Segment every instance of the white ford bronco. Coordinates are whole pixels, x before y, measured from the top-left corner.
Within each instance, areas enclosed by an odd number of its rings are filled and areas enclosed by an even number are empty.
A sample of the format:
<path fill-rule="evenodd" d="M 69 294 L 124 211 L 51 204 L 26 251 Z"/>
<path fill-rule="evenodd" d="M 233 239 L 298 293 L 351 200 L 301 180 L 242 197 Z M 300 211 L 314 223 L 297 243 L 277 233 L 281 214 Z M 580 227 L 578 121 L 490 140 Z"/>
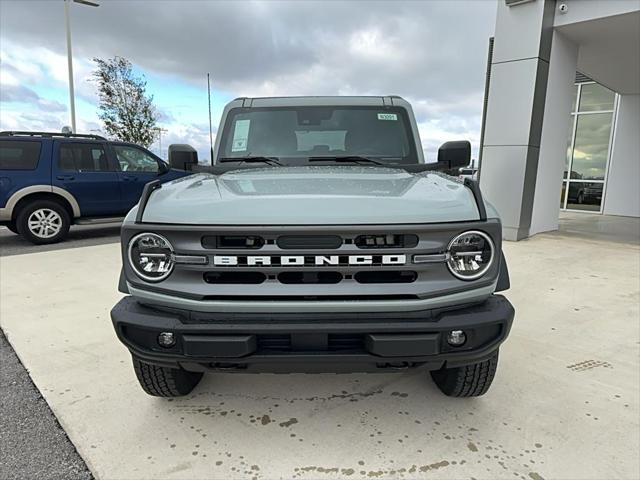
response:
<path fill-rule="evenodd" d="M 496 293 L 509 288 L 509 277 L 501 246 L 501 222 L 494 208 L 483 199 L 475 180 L 448 176 L 469 163 L 471 146 L 465 141 L 447 142 L 438 150 L 438 163 L 426 163 L 411 106 L 400 97 L 363 97 L 239 98 L 226 105 L 216 140 L 213 168 L 164 184 L 149 182 L 138 205 L 129 212 L 122 227 L 122 271 L 119 290 L 127 295 L 110 312 L 117 335 L 131 352 L 138 381 L 147 394 L 167 397 L 189 394 L 206 371 L 245 372 L 324 372 L 385 371 L 412 368 L 428 370 L 440 390 L 448 396 L 477 396 L 486 393 L 495 376 L 499 347 L 508 335 L 515 312 L 509 301 Z"/>

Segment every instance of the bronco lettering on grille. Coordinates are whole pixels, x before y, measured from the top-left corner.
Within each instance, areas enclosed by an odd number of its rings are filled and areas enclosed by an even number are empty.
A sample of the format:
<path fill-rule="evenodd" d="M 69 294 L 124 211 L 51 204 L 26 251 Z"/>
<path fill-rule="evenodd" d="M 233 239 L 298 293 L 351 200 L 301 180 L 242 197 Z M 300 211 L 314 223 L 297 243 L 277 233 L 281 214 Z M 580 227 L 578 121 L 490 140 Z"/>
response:
<path fill-rule="evenodd" d="M 402 265 L 406 264 L 406 254 L 388 254 L 386 255 L 324 255 L 306 256 L 300 255 L 290 256 L 214 256 L 214 265 L 219 266 L 323 266 L 327 265 L 332 266 L 383 265 Z"/>

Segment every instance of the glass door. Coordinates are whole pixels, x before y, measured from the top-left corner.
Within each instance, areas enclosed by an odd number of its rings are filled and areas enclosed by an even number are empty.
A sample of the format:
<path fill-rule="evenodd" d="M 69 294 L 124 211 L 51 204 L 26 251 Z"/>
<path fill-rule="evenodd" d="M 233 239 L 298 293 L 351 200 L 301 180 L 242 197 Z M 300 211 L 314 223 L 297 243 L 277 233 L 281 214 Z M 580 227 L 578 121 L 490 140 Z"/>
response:
<path fill-rule="evenodd" d="M 606 175 L 609 159 L 614 117 L 617 101 L 617 95 L 605 87 L 594 82 L 577 84 L 572 112 L 572 130 L 565 163 L 565 169 L 561 197 L 561 208 L 566 210 L 589 211 L 601 214 L 605 192 Z"/>

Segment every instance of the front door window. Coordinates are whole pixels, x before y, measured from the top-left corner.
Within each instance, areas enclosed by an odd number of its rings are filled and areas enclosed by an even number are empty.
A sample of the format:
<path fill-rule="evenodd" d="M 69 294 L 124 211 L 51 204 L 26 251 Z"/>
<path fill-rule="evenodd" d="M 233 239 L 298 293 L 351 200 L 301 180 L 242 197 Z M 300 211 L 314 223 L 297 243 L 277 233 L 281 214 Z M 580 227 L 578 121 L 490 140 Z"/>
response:
<path fill-rule="evenodd" d="M 157 160 L 140 149 L 134 147 L 118 145 L 115 145 L 114 148 L 121 171 L 130 173 L 139 172 L 152 172 L 157 173 L 159 170 L 159 166 Z"/>

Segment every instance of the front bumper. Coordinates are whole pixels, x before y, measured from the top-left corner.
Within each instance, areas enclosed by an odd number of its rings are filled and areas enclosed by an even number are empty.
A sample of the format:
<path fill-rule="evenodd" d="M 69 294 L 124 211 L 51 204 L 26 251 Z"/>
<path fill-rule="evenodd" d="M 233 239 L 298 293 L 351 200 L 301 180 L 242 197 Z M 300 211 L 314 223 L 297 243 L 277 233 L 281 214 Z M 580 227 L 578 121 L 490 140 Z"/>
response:
<path fill-rule="evenodd" d="M 514 308 L 502 295 L 493 295 L 482 303 L 452 308 L 405 312 L 358 313 L 320 313 L 238 314 L 226 313 L 214 314 L 172 309 L 160 309 L 141 305 L 131 296 L 124 297 L 110 312 L 117 336 L 137 358 L 153 364 L 170 367 L 180 367 L 190 371 L 218 370 L 247 372 L 256 371 L 316 372 L 369 371 L 420 366 L 432 370 L 475 363 L 489 357 L 507 337 L 514 318 Z M 468 338 L 461 347 L 451 347 L 446 341 L 446 333 L 452 330 L 464 330 Z M 171 348 L 161 347 L 157 341 L 159 332 L 173 332 L 177 343 Z"/>

